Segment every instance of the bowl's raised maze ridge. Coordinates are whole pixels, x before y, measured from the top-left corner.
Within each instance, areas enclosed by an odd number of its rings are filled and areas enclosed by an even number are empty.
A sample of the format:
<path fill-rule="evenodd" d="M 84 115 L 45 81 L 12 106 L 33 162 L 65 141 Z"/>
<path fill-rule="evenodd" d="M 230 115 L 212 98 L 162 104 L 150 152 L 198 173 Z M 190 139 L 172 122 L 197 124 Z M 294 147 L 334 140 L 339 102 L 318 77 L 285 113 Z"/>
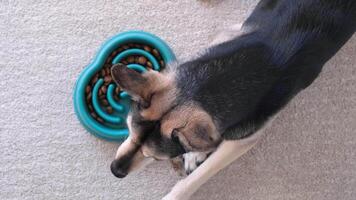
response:
<path fill-rule="evenodd" d="M 133 31 L 120 34 L 108 41 L 99 52 L 93 63 L 84 69 L 77 81 L 74 92 L 74 105 L 77 116 L 86 129 L 95 135 L 105 139 L 114 140 L 122 140 L 129 134 L 125 123 L 131 99 L 128 94 L 121 90 L 114 82 L 111 75 L 111 66 L 118 63 L 124 64 L 128 67 L 143 73 L 148 69 L 152 69 L 158 71 L 163 70 L 167 63 L 175 60 L 174 55 L 168 46 L 161 40 L 157 37 L 148 33 L 137 31 Z"/>

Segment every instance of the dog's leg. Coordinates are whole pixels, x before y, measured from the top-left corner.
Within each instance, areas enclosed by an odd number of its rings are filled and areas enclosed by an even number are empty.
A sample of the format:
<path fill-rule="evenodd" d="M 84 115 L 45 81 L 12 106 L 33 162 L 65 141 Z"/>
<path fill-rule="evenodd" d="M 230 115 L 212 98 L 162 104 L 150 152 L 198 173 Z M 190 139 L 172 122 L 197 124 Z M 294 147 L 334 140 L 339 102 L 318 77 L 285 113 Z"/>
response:
<path fill-rule="evenodd" d="M 209 156 L 200 166 L 187 177 L 176 184 L 171 191 L 171 192 L 164 197 L 163 200 L 186 200 L 202 185 L 211 177 L 245 153 L 255 145 L 260 137 L 260 130 L 256 133 L 248 138 L 240 140 L 233 140 L 229 141 L 225 140 L 220 144 L 216 151 Z"/>

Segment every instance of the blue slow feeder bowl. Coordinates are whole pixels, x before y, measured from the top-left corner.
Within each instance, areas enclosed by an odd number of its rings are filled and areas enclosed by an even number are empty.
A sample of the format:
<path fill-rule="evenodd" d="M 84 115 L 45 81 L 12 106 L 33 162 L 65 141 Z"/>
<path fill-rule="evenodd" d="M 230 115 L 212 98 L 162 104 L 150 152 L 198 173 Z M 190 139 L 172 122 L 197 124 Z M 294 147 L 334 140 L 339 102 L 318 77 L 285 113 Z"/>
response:
<path fill-rule="evenodd" d="M 159 71 L 168 63 L 174 61 L 175 57 L 172 51 L 166 43 L 156 36 L 142 31 L 129 31 L 117 35 L 105 43 L 97 54 L 93 62 L 86 67 L 80 75 L 75 85 L 73 96 L 75 112 L 83 126 L 91 133 L 101 138 L 113 141 L 119 141 L 125 139 L 128 135 L 128 130 L 126 124 L 126 119 L 131 100 L 129 95 L 118 88 L 111 78 L 111 73 L 110 69 L 112 65 L 121 62 L 131 68 L 143 73 L 149 68 Z"/>

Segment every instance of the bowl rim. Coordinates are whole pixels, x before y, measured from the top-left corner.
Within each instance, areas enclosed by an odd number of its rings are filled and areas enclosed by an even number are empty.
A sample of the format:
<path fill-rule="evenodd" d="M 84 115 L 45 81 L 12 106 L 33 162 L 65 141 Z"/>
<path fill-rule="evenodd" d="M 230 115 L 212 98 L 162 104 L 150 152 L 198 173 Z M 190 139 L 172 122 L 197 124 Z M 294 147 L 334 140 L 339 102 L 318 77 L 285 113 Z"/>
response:
<path fill-rule="evenodd" d="M 101 69 L 104 64 L 107 57 L 116 49 L 120 46 L 132 42 L 141 43 L 146 44 L 155 48 L 160 52 L 161 56 L 165 63 L 169 63 L 175 61 L 176 57 L 171 49 L 163 40 L 156 36 L 150 33 L 138 30 L 133 30 L 120 33 L 114 36 L 103 44 L 90 64 L 85 67 L 78 77 L 74 87 L 73 98 L 74 110 L 77 117 L 86 130 L 92 134 L 100 138 L 112 141 L 121 141 L 128 137 L 129 129 L 117 129 L 105 126 L 106 125 L 101 124 L 92 118 L 89 112 L 87 112 L 85 96 L 85 89 L 89 82 L 92 77 Z"/>

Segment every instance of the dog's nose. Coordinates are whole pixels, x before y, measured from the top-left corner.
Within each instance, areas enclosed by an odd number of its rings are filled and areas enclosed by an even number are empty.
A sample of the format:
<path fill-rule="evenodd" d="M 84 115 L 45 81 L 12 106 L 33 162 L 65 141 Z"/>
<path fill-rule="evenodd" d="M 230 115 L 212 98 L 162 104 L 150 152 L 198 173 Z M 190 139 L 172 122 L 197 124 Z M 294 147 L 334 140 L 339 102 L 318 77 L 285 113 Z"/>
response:
<path fill-rule="evenodd" d="M 114 160 L 111 164 L 110 169 L 111 167 L 111 171 L 116 177 L 120 178 L 122 178 L 126 177 L 127 173 L 122 171 L 118 166 L 118 160 Z"/>

